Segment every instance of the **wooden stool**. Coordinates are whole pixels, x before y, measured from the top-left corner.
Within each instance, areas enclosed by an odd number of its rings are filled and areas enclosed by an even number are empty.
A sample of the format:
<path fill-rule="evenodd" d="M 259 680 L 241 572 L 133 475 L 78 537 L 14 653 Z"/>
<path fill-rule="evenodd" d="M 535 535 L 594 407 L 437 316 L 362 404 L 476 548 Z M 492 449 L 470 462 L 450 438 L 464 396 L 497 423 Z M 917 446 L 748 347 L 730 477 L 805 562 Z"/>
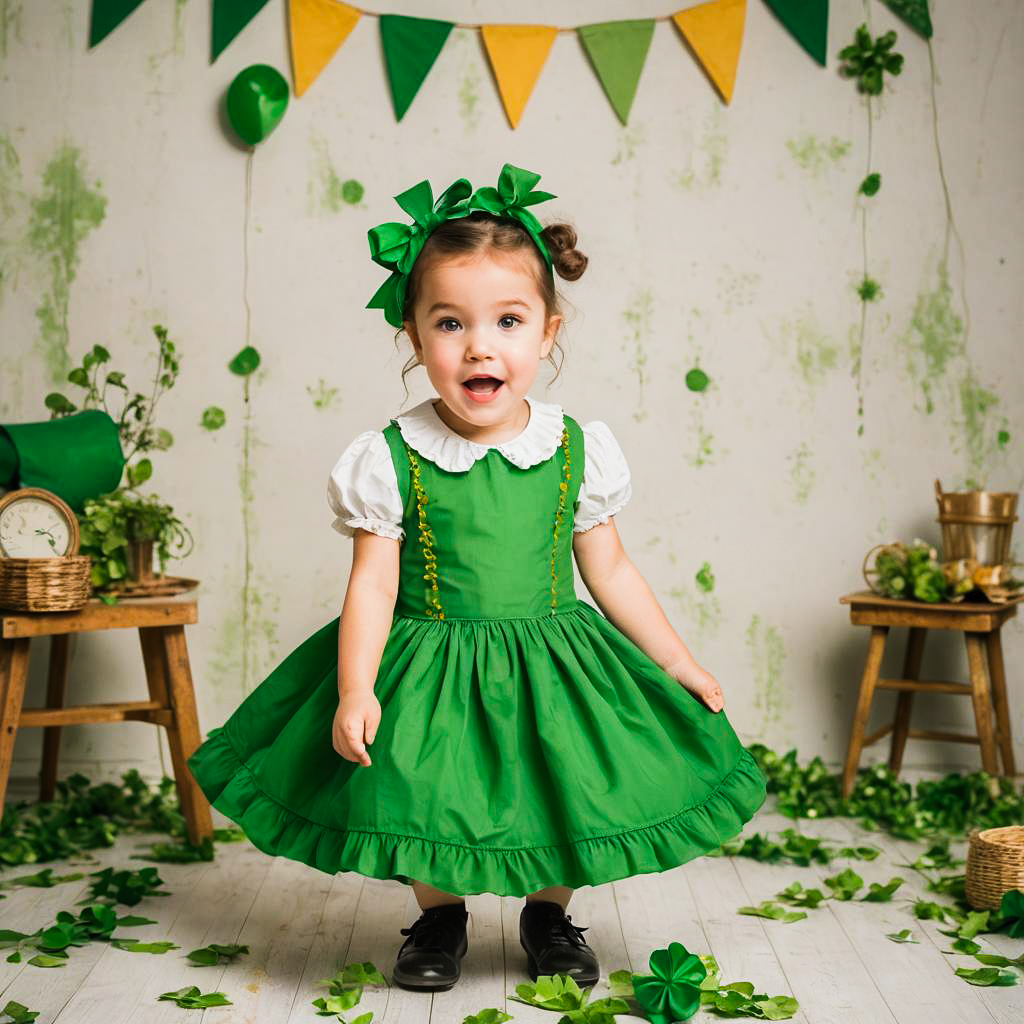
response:
<path fill-rule="evenodd" d="M 44 734 L 39 799 L 44 802 L 54 798 L 62 726 L 83 723 L 142 721 L 166 728 L 178 795 L 190 842 L 196 844 L 213 833 L 210 806 L 185 763 L 199 744 L 199 725 L 183 625 L 198 622 L 197 600 L 193 597 L 120 599 L 118 605 L 108 605 L 94 598 L 76 612 L 28 612 L 0 611 L 0 804 L 2 810 L 18 726 L 43 726 Z M 66 706 L 71 634 L 117 628 L 138 628 L 150 700 Z M 46 708 L 22 708 L 32 637 L 51 635 Z"/>
<path fill-rule="evenodd" d="M 907 737 L 980 744 L 982 768 L 992 776 L 999 775 L 997 751 L 1002 755 L 1003 775 L 1015 776 L 1012 735 L 1000 635 L 1002 624 L 1016 615 L 1018 599 L 1006 604 L 944 602 L 939 604 L 883 598 L 868 590 L 845 595 L 839 601 L 850 604 L 851 623 L 872 627 L 869 648 L 850 738 L 843 780 L 843 795 L 848 797 L 853 788 L 862 749 L 891 733 L 889 768 L 899 773 Z M 971 697 L 978 734 L 908 728 L 915 693 L 944 693 Z M 964 632 L 971 683 L 918 679 L 927 629 L 958 630 Z M 892 626 L 909 627 L 902 674 L 900 679 L 878 678 L 887 634 Z M 876 689 L 900 690 L 894 721 L 865 737 L 872 699 Z M 988 675 L 983 649 L 987 652 Z"/>

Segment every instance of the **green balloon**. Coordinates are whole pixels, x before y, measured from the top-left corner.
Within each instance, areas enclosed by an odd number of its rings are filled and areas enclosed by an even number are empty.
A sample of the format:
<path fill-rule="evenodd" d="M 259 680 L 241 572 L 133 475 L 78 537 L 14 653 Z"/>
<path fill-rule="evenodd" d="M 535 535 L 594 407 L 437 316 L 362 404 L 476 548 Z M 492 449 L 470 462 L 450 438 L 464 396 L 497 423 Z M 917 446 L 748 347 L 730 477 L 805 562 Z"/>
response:
<path fill-rule="evenodd" d="M 267 138 L 283 117 L 289 101 L 289 88 L 286 80 L 274 67 L 263 64 L 254 64 L 244 69 L 234 78 L 227 92 L 226 103 L 228 117 L 233 128 L 240 138 L 249 145 L 255 145 Z"/>

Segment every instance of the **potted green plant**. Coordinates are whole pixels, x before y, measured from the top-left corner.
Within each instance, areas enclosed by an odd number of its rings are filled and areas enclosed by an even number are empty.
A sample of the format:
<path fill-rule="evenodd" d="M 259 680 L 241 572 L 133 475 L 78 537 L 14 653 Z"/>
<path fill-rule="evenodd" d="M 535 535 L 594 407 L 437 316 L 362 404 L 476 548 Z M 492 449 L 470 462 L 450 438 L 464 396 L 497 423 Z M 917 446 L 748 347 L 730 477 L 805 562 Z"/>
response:
<path fill-rule="evenodd" d="M 185 558 L 194 546 L 193 537 L 169 504 L 162 503 L 156 495 L 139 495 L 139 488 L 152 477 L 153 467 L 147 452 L 168 450 L 174 442 L 170 432 L 154 424 L 155 408 L 161 396 L 173 386 L 179 373 L 179 360 L 166 328 L 157 324 L 152 328 L 158 344 L 158 360 L 150 395 L 129 392 L 123 372 L 106 371 L 100 385 L 100 371 L 111 358 L 107 349 L 97 343 L 84 357 L 82 365 L 71 370 L 67 381 L 86 390 L 79 407 L 59 391 L 48 394 L 44 400 L 52 419 L 90 408 L 102 408 L 117 425 L 125 461 L 125 483 L 113 491 L 85 502 L 85 514 L 81 521 L 81 553 L 92 557 L 91 581 L 94 592 L 109 604 L 117 599 L 113 596 L 130 581 L 141 583 L 154 580 L 153 555 L 156 550 L 162 576 L 169 558 Z M 123 406 L 116 415 L 108 403 L 110 388 L 123 393 Z"/>

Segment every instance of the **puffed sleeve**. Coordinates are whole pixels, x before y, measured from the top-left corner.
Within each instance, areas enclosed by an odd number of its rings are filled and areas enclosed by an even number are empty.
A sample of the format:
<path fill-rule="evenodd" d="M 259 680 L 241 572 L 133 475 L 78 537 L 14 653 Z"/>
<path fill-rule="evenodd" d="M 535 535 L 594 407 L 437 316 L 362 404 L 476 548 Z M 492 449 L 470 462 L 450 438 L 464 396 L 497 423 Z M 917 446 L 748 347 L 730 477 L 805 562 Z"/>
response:
<path fill-rule="evenodd" d="M 353 537 L 357 527 L 399 541 L 404 540 L 404 531 L 401 526 L 403 510 L 395 472 L 387 440 L 380 430 L 370 430 L 359 434 L 346 448 L 329 474 L 327 489 L 328 503 L 337 516 L 331 526 L 344 536 Z"/>
<path fill-rule="evenodd" d="M 585 452 L 584 476 L 579 493 L 579 503 L 575 517 L 574 532 L 583 532 L 606 522 L 623 508 L 631 497 L 630 473 L 624 454 L 608 426 L 603 421 L 592 421 L 582 427 Z"/>

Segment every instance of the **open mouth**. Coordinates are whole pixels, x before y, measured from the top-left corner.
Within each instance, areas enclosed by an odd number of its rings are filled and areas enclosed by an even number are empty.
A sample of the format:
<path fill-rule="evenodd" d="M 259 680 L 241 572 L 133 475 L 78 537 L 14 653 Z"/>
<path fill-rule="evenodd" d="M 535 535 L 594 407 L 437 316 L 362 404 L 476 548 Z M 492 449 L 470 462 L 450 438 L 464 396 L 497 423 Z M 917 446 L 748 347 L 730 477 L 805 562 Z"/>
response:
<path fill-rule="evenodd" d="M 471 396 L 479 400 L 489 398 L 496 394 L 505 383 L 501 380 L 492 376 L 474 376 L 462 382 L 463 388 L 469 392 Z"/>

